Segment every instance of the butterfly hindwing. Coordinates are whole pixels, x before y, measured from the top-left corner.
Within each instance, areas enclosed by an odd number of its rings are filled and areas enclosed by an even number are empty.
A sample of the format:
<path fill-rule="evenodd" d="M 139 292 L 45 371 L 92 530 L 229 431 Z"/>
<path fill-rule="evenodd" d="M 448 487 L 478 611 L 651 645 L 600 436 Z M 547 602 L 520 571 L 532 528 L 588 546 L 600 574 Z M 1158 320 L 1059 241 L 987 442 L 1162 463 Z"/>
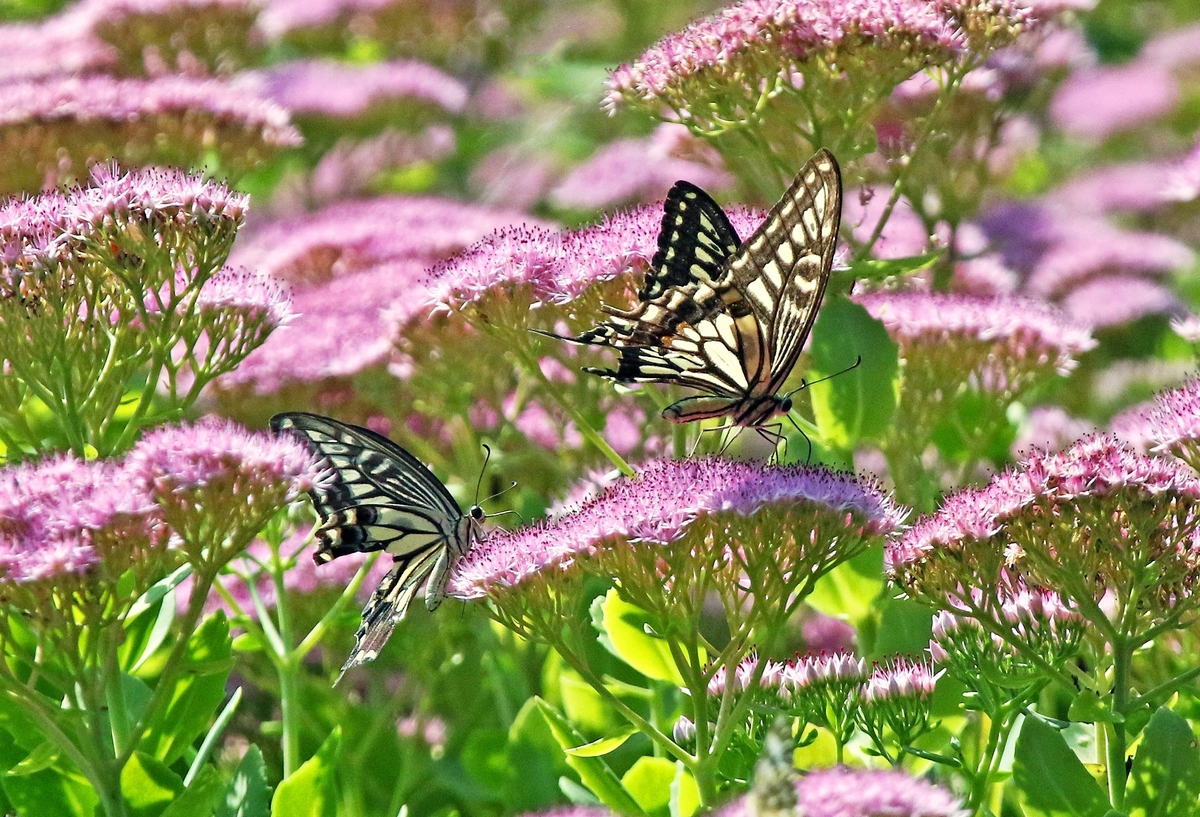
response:
<path fill-rule="evenodd" d="M 613 318 L 573 341 L 609 346 L 620 354 L 617 369 L 587 369 L 622 382 L 662 382 L 692 388 L 701 393 L 668 406 L 663 416 L 678 422 L 726 416 L 739 425 L 756 426 L 790 407 L 789 399 L 777 395 L 791 372 L 813 324 L 831 269 L 841 213 L 841 178 L 836 161 L 829 151 L 821 150 L 804 166 L 780 201 L 746 243 L 730 248 L 737 236 L 724 213 L 703 191 L 685 183 L 677 184 L 667 202 L 659 250 L 636 305 L 628 311 L 608 310 Z M 718 269 L 712 263 L 723 258 Z"/>
<path fill-rule="evenodd" d="M 321 456 L 336 472 L 332 484 L 309 492 L 321 519 L 316 531 L 318 547 L 313 559 L 320 564 L 348 553 L 386 550 L 394 558 L 394 566 L 376 590 L 364 612 L 355 647 L 342 670 L 374 659 L 394 628 L 404 616 L 422 581 L 426 580 L 426 605 L 432 611 L 442 600 L 450 566 L 470 549 L 484 514 L 476 509 L 465 516 L 445 487 L 419 460 L 390 440 L 370 430 L 313 414 L 294 412 L 276 415 L 271 422 L 272 430 L 296 433 L 315 455 Z"/>

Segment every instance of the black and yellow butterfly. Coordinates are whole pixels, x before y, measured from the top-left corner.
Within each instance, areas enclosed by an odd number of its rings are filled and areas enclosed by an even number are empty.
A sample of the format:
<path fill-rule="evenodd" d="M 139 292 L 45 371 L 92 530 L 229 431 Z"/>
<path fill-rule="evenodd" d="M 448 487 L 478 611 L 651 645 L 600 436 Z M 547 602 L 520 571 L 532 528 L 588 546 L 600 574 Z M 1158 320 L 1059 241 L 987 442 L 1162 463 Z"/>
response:
<path fill-rule="evenodd" d="M 612 319 L 568 341 L 614 348 L 620 356 L 617 369 L 584 369 L 620 382 L 657 382 L 687 386 L 700 392 L 668 406 L 662 415 L 679 423 L 728 416 L 736 426 L 758 426 L 791 408 L 791 398 L 778 394 L 790 374 L 810 332 L 830 274 L 841 215 L 841 175 L 836 159 L 824 148 L 809 160 L 754 234 L 743 243 L 721 207 L 700 188 L 680 180 L 668 193 L 657 250 L 635 306 L 627 311 L 604 307 Z"/>
<path fill-rule="evenodd" d="M 394 564 L 363 611 L 355 645 L 337 680 L 350 668 L 374 660 L 398 623 L 403 617 L 425 577 L 425 607 L 434 611 L 446 596 L 445 589 L 451 567 L 468 552 L 481 534 L 485 514 L 477 504 L 465 515 L 443 484 L 414 456 L 385 437 L 370 430 L 314 414 L 289 411 L 272 417 L 271 430 L 295 432 L 315 455 L 325 458 L 337 474 L 332 485 L 309 493 L 321 518 L 315 533 L 318 545 L 314 560 L 320 565 L 346 554 L 384 550 L 393 556 Z"/>

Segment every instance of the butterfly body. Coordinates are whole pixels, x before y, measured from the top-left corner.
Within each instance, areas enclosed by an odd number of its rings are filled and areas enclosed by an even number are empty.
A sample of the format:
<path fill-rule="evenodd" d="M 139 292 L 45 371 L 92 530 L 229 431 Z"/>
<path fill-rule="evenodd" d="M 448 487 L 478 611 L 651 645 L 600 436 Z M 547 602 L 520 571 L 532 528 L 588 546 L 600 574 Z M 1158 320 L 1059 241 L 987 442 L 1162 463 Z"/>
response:
<path fill-rule="evenodd" d="M 315 531 L 317 546 L 313 561 L 321 565 L 348 553 L 387 551 L 395 561 L 364 610 L 355 645 L 341 672 L 376 658 L 425 580 L 425 606 L 432 611 L 443 601 L 450 569 L 481 536 L 485 513 L 476 505 L 465 515 L 441 482 L 419 460 L 387 438 L 368 429 L 313 414 L 292 411 L 271 418 L 272 430 L 297 434 L 313 453 L 324 458 L 338 475 L 330 486 L 310 494 L 321 519 Z"/>
<path fill-rule="evenodd" d="M 612 348 L 620 355 L 616 369 L 584 369 L 620 382 L 658 382 L 694 388 L 701 393 L 673 403 L 662 415 L 675 423 L 728 416 L 735 425 L 758 426 L 791 409 L 791 399 L 778 394 L 794 367 L 813 324 L 831 269 L 841 215 L 841 178 L 837 162 L 829 151 L 821 150 L 804 166 L 784 195 L 749 239 L 742 243 L 724 211 L 702 189 L 683 181 L 676 183 L 667 197 L 658 248 L 637 302 L 629 311 L 605 307 L 611 319 L 569 341 Z"/>

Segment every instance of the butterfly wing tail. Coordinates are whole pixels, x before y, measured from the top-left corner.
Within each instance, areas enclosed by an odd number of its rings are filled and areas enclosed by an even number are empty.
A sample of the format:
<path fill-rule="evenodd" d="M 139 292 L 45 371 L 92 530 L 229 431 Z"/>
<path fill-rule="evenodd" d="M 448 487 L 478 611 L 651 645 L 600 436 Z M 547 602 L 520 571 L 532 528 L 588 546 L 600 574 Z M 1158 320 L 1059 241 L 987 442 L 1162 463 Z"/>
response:
<path fill-rule="evenodd" d="M 334 683 L 335 687 L 349 669 L 375 660 L 390 637 L 396 625 L 403 619 L 419 585 L 419 581 L 411 582 L 406 563 L 397 563 L 380 583 L 363 612 L 361 624 L 356 634 L 356 643 Z"/>

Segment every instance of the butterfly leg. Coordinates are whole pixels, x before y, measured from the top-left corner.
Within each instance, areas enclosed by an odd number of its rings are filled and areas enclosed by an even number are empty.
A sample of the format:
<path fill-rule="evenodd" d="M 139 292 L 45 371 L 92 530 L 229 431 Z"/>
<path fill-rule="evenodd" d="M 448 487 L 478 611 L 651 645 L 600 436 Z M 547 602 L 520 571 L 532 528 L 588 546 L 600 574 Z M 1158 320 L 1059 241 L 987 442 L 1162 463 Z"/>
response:
<path fill-rule="evenodd" d="M 789 412 L 786 416 L 795 429 L 799 432 L 804 439 L 807 447 L 806 464 L 811 463 L 813 451 L 813 445 L 811 440 L 801 427 L 794 420 Z M 782 424 L 779 425 L 780 429 L 782 429 Z M 786 455 L 786 447 L 785 452 Z"/>
<path fill-rule="evenodd" d="M 771 446 L 771 455 L 767 458 L 768 463 L 779 464 L 787 460 L 787 438 L 782 432 L 782 423 L 774 423 L 769 425 L 753 427 L 756 433 Z M 782 455 L 779 450 L 782 443 Z"/>

